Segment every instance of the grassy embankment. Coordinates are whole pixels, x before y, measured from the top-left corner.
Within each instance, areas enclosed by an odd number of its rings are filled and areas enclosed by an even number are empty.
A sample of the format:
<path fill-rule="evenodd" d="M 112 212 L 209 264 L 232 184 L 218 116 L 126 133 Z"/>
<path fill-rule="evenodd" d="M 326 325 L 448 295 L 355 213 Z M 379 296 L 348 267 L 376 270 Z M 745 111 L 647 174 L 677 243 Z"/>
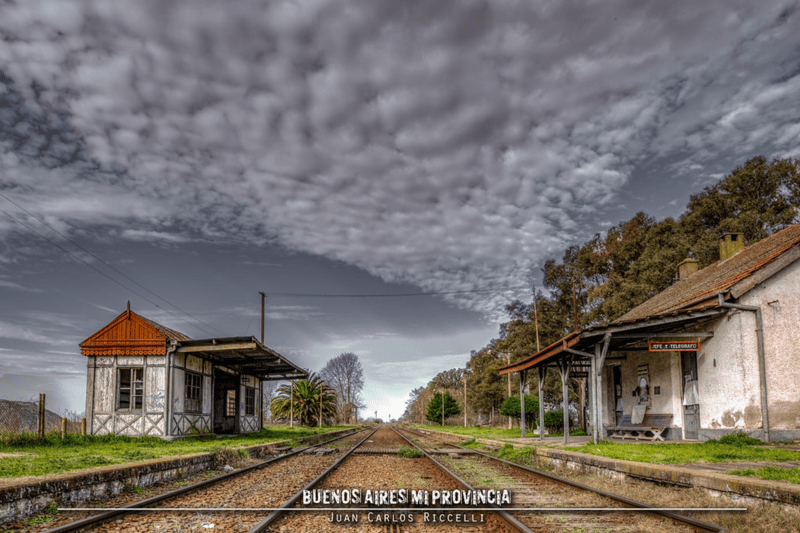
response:
<path fill-rule="evenodd" d="M 480 427 L 446 426 L 439 426 L 415 424 L 408 425 L 413 428 L 448 432 L 478 438 L 483 438 L 497 440 L 504 440 L 517 438 L 521 438 L 521 432 L 520 428 L 507 429 Z M 586 435 L 581 429 L 572 429 L 569 434 L 573 436 Z M 535 438 L 539 435 L 534 431 L 526 430 L 526 438 Z M 548 437 L 561 437 L 564 433 L 553 433 L 545 435 Z"/>
<path fill-rule="evenodd" d="M 800 451 L 796 451 L 766 446 L 759 441 L 745 437 L 741 434 L 734 434 L 718 440 L 711 440 L 701 443 L 668 443 L 648 444 L 619 443 L 602 440 L 596 445 L 592 443 L 581 446 L 572 446 L 563 449 L 611 458 L 647 463 L 664 464 L 748 462 L 764 462 L 777 463 L 789 461 L 800 461 Z M 780 480 L 800 484 L 800 468 L 783 468 L 776 466 L 765 466 L 757 469 L 740 469 L 727 472 L 732 475 L 751 476 L 769 480 Z M 419 425 L 415 427 L 433 430 L 440 430 L 474 437 L 501 440 L 520 437 L 520 429 L 502 429 L 423 426 Z M 535 447 L 514 448 L 507 446 L 500 450 L 501 458 L 512 460 L 529 456 Z"/>
<path fill-rule="evenodd" d="M 107 465 L 131 463 L 153 459 L 214 451 L 224 447 L 235 448 L 284 440 L 292 440 L 304 437 L 347 428 L 355 426 L 291 427 L 287 426 L 268 426 L 258 432 L 204 441 L 190 439 L 170 442 L 154 437 L 141 437 L 137 438 L 111 435 L 91 436 L 68 434 L 66 439 L 62 440 L 59 432 L 52 432 L 42 441 L 33 433 L 0 433 L 0 479 L 42 475 L 66 472 Z"/>

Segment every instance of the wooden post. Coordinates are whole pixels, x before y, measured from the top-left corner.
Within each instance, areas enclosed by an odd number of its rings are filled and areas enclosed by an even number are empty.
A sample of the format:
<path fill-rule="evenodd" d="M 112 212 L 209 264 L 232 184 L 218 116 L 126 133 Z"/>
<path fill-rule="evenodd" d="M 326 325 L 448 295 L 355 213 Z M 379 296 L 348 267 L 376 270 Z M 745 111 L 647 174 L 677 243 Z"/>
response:
<path fill-rule="evenodd" d="M 64 439 L 66 438 L 67 430 L 67 419 L 66 417 L 62 417 L 61 430 L 61 438 Z"/>
<path fill-rule="evenodd" d="M 464 380 L 464 427 L 467 427 L 467 379 L 465 375 Z"/>
<path fill-rule="evenodd" d="M 45 435 L 45 394 L 40 394 L 39 397 L 38 425 L 38 435 L 40 439 L 43 439 Z"/>
<path fill-rule="evenodd" d="M 293 386 L 294 382 L 295 381 L 291 380 L 290 385 L 290 428 L 293 428 Z"/>
<path fill-rule="evenodd" d="M 86 435 L 86 419 L 85 417 L 81 419 L 81 433 L 82 435 Z"/>

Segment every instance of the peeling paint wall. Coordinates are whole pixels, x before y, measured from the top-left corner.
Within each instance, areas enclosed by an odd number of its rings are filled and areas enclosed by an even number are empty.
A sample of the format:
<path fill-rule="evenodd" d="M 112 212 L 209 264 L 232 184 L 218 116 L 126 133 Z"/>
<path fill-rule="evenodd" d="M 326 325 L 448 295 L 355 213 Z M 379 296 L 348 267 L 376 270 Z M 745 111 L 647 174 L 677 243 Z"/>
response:
<path fill-rule="evenodd" d="M 213 392 L 213 386 L 212 375 L 213 365 L 209 362 L 192 355 L 180 353 L 176 353 L 175 363 L 172 369 L 172 383 L 169 393 L 172 404 L 170 431 L 170 437 L 180 437 L 191 433 L 193 428 L 199 432 L 212 432 L 212 413 L 211 396 Z M 187 412 L 186 404 L 186 371 L 202 375 L 200 412 Z"/>
<path fill-rule="evenodd" d="M 93 380 L 87 382 L 87 416 L 89 426 L 87 430 L 90 434 L 101 435 L 109 433 L 132 436 L 148 435 L 162 437 L 166 434 L 165 420 L 166 394 L 165 387 L 166 357 L 162 355 L 148 355 L 146 356 L 90 356 L 90 371 L 94 376 Z M 143 400 L 141 409 L 117 409 L 118 383 L 117 385 L 118 368 L 142 367 L 143 371 Z"/>

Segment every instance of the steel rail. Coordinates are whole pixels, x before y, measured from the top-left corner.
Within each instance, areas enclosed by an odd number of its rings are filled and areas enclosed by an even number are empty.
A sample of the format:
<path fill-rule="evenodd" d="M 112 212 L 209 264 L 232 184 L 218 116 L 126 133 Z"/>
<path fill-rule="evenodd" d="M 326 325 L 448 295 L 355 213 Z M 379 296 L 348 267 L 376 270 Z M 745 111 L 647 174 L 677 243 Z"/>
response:
<path fill-rule="evenodd" d="M 276 510 L 271 513 L 267 517 L 250 529 L 248 533 L 257 533 L 265 531 L 280 515 L 299 500 L 305 491 L 310 489 L 334 470 L 350 455 L 377 431 L 381 427 L 379 426 L 370 433 L 346 453 L 338 459 L 329 467 L 325 470 L 317 477 L 300 490 Z"/>
<path fill-rule="evenodd" d="M 715 533 L 727 533 L 727 529 L 722 526 L 699 520 L 676 513 L 668 511 L 659 510 L 654 506 L 601 490 L 544 472 L 498 458 L 489 454 L 444 441 L 439 441 L 458 448 L 463 449 L 490 459 L 545 478 L 604 496 L 633 507 L 654 509 L 650 512 Z M 407 428 L 402 430 L 435 441 L 438 440 L 428 435 L 416 432 Z M 530 509 L 535 512 L 535 507 Z"/>
<path fill-rule="evenodd" d="M 477 490 L 470 485 L 456 474 L 434 458 L 423 449 L 404 436 L 395 428 L 390 426 L 393 431 L 411 445 L 422 453 L 445 472 L 452 478 L 464 486 L 469 490 Z M 525 533 L 532 533 L 534 532 L 506 511 L 496 505 L 492 505 L 486 509 L 497 514 L 516 530 Z"/>
<path fill-rule="evenodd" d="M 213 485 L 217 483 L 249 472 L 283 460 L 311 449 L 343 439 L 364 431 L 364 428 L 317 444 L 300 448 L 296 450 L 241 469 L 206 480 L 201 481 L 185 487 L 127 505 L 118 509 L 106 511 L 94 516 L 86 518 L 47 530 L 42 533 L 62 533 L 80 530 L 87 527 L 99 524 L 121 514 L 138 511 L 128 511 L 129 508 L 137 508 L 148 507 L 168 499 L 183 495 L 187 493 Z M 310 440 L 314 436 L 306 437 Z"/>

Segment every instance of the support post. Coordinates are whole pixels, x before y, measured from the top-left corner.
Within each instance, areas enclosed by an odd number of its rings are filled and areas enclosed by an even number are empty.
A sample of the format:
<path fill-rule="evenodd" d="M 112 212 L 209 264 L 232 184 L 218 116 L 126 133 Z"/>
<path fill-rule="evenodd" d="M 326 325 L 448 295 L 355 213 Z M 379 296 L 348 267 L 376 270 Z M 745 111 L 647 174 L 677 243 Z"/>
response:
<path fill-rule="evenodd" d="M 598 401 L 598 394 L 597 389 L 598 379 L 596 367 L 601 353 L 602 348 L 599 343 L 595 345 L 595 354 L 591 361 L 591 370 L 590 374 L 591 378 L 590 388 L 591 400 L 591 408 L 593 443 L 598 445 L 599 439 L 599 434 L 601 430 L 602 424 L 599 419 Z"/>
<path fill-rule="evenodd" d="M 295 381 L 291 380 L 290 385 L 290 428 L 293 428 L 293 417 L 294 419 L 293 412 L 293 386 L 294 382 Z"/>
<path fill-rule="evenodd" d="M 544 412 L 543 389 L 545 380 L 546 372 L 546 366 L 539 366 L 538 370 L 539 384 L 539 428 L 540 440 L 544 442 Z"/>
<path fill-rule="evenodd" d="M 520 374 L 520 399 L 521 417 L 520 422 L 521 432 L 521 436 L 523 439 L 526 435 L 526 422 L 525 403 L 525 399 L 524 390 L 526 378 L 526 371 L 521 369 Z"/>
<path fill-rule="evenodd" d="M 570 430 L 569 425 L 569 412 L 568 381 L 573 358 L 571 355 L 569 359 L 563 359 L 558 362 L 559 368 L 561 374 L 562 386 L 563 410 L 563 417 L 564 443 L 565 445 L 569 443 L 569 434 Z"/>
<path fill-rule="evenodd" d="M 45 435 L 45 394 L 41 393 L 39 396 L 38 426 L 38 435 L 40 439 L 43 439 Z"/>
<path fill-rule="evenodd" d="M 66 417 L 62 417 L 61 430 L 61 438 L 64 439 L 66 438 L 67 430 L 67 419 Z"/>

